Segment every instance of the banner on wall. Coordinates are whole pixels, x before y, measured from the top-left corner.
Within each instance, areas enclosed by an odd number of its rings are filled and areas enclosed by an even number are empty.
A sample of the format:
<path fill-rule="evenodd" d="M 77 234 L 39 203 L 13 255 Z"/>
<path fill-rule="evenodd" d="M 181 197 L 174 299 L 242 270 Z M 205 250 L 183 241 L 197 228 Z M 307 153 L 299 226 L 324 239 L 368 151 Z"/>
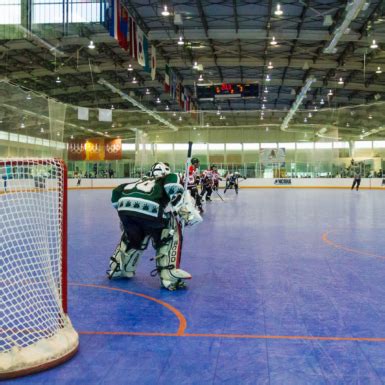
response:
<path fill-rule="evenodd" d="M 273 164 L 279 164 L 283 167 L 285 164 L 285 158 L 286 154 L 285 152 L 285 148 L 277 148 L 279 149 L 273 148 L 275 149 L 260 149 L 260 153 L 259 154 L 260 158 L 260 162 L 264 165 Z"/>
<path fill-rule="evenodd" d="M 121 139 L 113 139 L 109 140 L 105 139 L 104 148 L 105 160 L 118 160 L 122 159 L 122 148 Z"/>
<path fill-rule="evenodd" d="M 85 143 L 80 141 L 70 141 L 68 145 L 68 160 L 75 160 L 73 161 L 85 160 L 86 156 Z"/>
<path fill-rule="evenodd" d="M 86 141 L 73 141 L 69 142 L 68 147 L 68 160 L 76 160 L 74 161 L 87 160 L 97 161 L 106 160 L 118 160 L 122 159 L 122 148 L 121 139 L 114 139 L 94 138 Z"/>

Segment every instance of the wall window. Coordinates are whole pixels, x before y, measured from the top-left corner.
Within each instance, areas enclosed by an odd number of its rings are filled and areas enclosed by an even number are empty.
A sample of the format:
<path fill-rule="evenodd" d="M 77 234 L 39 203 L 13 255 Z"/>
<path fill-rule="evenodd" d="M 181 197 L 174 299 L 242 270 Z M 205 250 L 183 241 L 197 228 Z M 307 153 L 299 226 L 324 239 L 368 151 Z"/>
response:
<path fill-rule="evenodd" d="M 355 148 L 358 149 L 368 149 L 372 148 L 372 141 L 356 141 L 354 144 Z"/>
<path fill-rule="evenodd" d="M 315 149 L 332 149 L 332 142 L 316 142 L 315 145 Z"/>
<path fill-rule="evenodd" d="M 349 147 L 349 143 L 347 142 L 333 142 L 333 148 L 338 149 L 350 148 Z"/>
<path fill-rule="evenodd" d="M 252 151 L 259 150 L 259 143 L 243 143 L 243 149 L 246 151 Z"/>
<path fill-rule="evenodd" d="M 1 0 L 0 3 L 0 25 L 17 25 L 21 24 L 21 0 Z"/>
<path fill-rule="evenodd" d="M 226 149 L 227 151 L 231 150 L 236 151 L 241 151 L 242 149 L 242 144 L 240 143 L 227 143 L 226 145 Z"/>
<path fill-rule="evenodd" d="M 280 148 L 285 148 L 287 150 L 295 150 L 295 143 L 293 142 L 291 143 L 279 143 L 278 146 Z"/>
<path fill-rule="evenodd" d="M 314 143 L 312 142 L 299 142 L 301 143 L 296 143 L 297 150 L 298 149 L 313 149 L 314 147 Z"/>

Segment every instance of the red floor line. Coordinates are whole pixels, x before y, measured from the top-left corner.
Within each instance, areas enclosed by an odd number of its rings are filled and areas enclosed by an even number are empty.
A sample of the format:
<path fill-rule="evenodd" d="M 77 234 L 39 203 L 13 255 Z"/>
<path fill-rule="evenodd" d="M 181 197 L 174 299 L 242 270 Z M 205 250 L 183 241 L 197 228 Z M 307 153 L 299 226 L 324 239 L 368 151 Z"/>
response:
<path fill-rule="evenodd" d="M 355 249 L 339 244 L 336 243 L 332 241 L 328 238 L 328 234 L 332 231 L 326 231 L 322 236 L 322 240 L 327 244 L 333 247 L 347 251 L 354 253 L 373 257 L 381 259 L 385 259 L 385 257 L 375 254 L 368 252 Z"/>
<path fill-rule="evenodd" d="M 190 337 L 213 338 L 243 339 L 253 339 L 276 340 L 307 340 L 330 341 L 346 341 L 369 342 L 385 342 L 385 338 L 367 337 L 343 337 L 321 336 L 291 336 L 259 335 L 237 334 L 218 334 L 196 333 L 186 333 L 182 334 L 172 333 L 140 332 L 123 332 L 125 331 L 118 332 L 110 331 L 112 332 L 104 331 L 79 331 L 79 334 L 84 335 L 105 335 L 134 336 L 159 337 Z"/>

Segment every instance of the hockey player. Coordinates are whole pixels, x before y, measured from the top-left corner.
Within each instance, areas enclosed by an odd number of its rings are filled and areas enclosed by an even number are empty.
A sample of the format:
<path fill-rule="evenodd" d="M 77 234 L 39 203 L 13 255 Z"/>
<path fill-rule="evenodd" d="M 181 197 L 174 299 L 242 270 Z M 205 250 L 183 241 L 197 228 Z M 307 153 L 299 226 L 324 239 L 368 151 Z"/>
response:
<path fill-rule="evenodd" d="M 220 181 L 223 179 L 221 178 L 216 165 L 212 165 L 211 168 L 212 173 L 213 177 L 213 191 L 218 190 L 219 186 L 219 181 Z"/>
<path fill-rule="evenodd" d="M 187 187 L 190 192 L 192 197 L 195 201 L 196 206 L 201 214 L 202 213 L 203 213 L 202 203 L 202 199 L 199 193 L 198 188 L 200 178 L 199 177 L 199 166 L 200 162 L 198 158 L 192 158 L 191 160 L 191 164 L 189 168 L 189 172 L 188 181 Z"/>
<path fill-rule="evenodd" d="M 199 214 L 189 202 L 190 196 L 184 193 L 184 189 L 177 174 L 171 173 L 168 164 L 157 162 L 151 168 L 150 175 L 135 182 L 122 184 L 113 190 L 112 197 L 112 204 L 117 210 L 122 226 L 123 233 L 120 242 L 110 260 L 108 274 L 108 278 L 130 278 L 134 276 L 142 253 L 146 249 L 151 237 L 156 253 L 156 265 L 155 274 L 159 274 L 162 287 L 172 291 L 186 286 L 184 281 L 191 278 L 190 274 L 180 268 L 181 250 L 182 243 L 181 220 L 186 225 L 191 225 L 201 221 Z"/>
<path fill-rule="evenodd" d="M 234 187 L 236 194 L 238 194 L 239 185 L 238 183 L 238 179 L 241 178 L 246 179 L 245 177 L 241 176 L 239 172 L 233 172 L 235 173 L 230 173 L 226 178 L 226 185 L 224 191 L 225 194 L 228 189 L 232 189 Z"/>
<path fill-rule="evenodd" d="M 202 185 L 202 190 L 200 196 L 203 198 L 206 193 L 206 197 L 205 200 L 207 201 L 211 201 L 211 197 L 214 187 L 214 178 L 213 169 L 217 166 L 213 165 L 209 169 L 204 171 L 202 175 L 201 181 Z"/>

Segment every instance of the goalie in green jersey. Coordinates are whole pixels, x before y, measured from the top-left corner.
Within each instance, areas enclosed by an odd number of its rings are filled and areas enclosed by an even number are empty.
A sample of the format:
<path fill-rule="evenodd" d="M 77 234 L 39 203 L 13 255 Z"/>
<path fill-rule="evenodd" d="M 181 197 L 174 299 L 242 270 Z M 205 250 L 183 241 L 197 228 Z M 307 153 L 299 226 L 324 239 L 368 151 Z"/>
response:
<path fill-rule="evenodd" d="M 115 188 L 112 193 L 112 204 L 117 210 L 123 229 L 121 240 L 110 260 L 109 269 L 107 273 L 109 278 L 130 278 L 134 276 L 140 258 L 151 238 L 156 251 L 156 268 L 154 272 L 159 275 L 162 287 L 170 290 L 174 290 L 185 287 L 185 279 L 191 279 L 191 275 L 180 268 L 182 241 L 182 226 L 195 224 L 201 221 L 202 219 L 192 203 L 189 193 L 185 192 L 178 175 L 170 172 L 170 166 L 165 163 L 157 162 L 151 168 L 149 177 L 145 177 L 135 182 L 123 184 Z"/>

